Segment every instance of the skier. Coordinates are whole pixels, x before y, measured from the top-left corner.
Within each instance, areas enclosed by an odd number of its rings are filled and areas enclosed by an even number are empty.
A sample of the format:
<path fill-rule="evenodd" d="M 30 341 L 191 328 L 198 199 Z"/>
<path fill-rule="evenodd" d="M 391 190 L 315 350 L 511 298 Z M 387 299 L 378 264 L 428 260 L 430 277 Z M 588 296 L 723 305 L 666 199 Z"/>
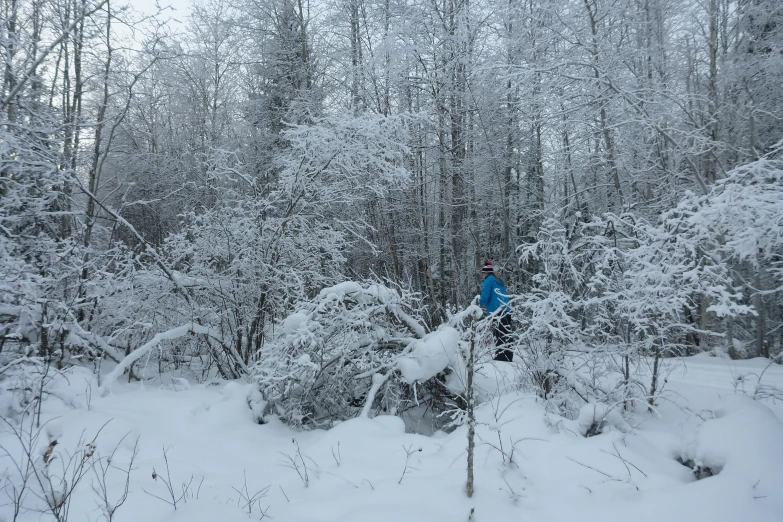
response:
<path fill-rule="evenodd" d="M 484 278 L 479 304 L 490 315 L 495 315 L 493 333 L 495 339 L 496 351 L 493 360 L 511 362 L 513 358 L 513 351 L 506 347 L 510 341 L 511 321 L 511 311 L 508 305 L 509 299 L 507 290 L 502 280 L 495 274 L 492 260 L 487 260 L 481 270 Z"/>

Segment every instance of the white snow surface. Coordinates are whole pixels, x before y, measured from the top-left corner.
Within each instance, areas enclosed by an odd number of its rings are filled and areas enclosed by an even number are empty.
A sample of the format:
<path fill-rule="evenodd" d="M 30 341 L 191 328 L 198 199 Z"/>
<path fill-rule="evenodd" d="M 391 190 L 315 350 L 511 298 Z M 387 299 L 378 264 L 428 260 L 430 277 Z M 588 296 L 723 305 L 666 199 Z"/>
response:
<path fill-rule="evenodd" d="M 746 397 L 734 396 L 720 401 L 713 410 L 714 418 L 704 422 L 686 444 L 682 455 L 684 460 L 692 460 L 697 466 L 709 468 L 713 473 L 729 475 L 745 482 L 752 482 L 757 495 L 767 493 L 779 496 L 779 489 L 783 482 L 783 467 L 769 465 L 770 462 L 783 463 L 783 424 L 767 407 Z"/>
<path fill-rule="evenodd" d="M 582 435 L 587 435 L 589 430 L 595 425 L 599 427 L 598 431 L 602 433 L 606 432 L 613 428 L 625 433 L 630 431 L 631 427 L 623 417 L 617 406 L 615 407 L 600 403 L 589 403 L 581 408 L 578 419 L 579 431 Z"/>
<path fill-rule="evenodd" d="M 434 332 L 427 334 L 421 339 L 411 343 L 411 350 L 407 355 L 397 359 L 396 368 L 400 371 L 405 382 L 411 384 L 417 381 L 422 382 L 428 380 L 444 370 L 449 366 L 459 367 L 464 366 L 463 360 L 459 350 L 460 334 L 455 328 L 444 325 Z"/>
<path fill-rule="evenodd" d="M 359 293 L 362 291 L 362 287 L 359 283 L 351 281 L 347 281 L 325 288 L 319 292 L 319 298 L 329 298 L 330 296 L 335 299 L 340 298 L 345 295 Z"/>
<path fill-rule="evenodd" d="M 295 312 L 290 315 L 284 320 L 283 325 L 284 332 L 289 335 L 295 333 L 301 326 L 307 322 L 308 318 L 306 314 L 299 312 Z"/>
<path fill-rule="evenodd" d="M 60 464 L 97 434 L 94 460 L 113 454 L 107 481 L 111 499 L 120 497 L 133 449 L 138 439 L 138 454 L 132 470 L 128 500 L 114 515 L 115 522 L 197 522 L 265 520 L 300 522 L 401 522 L 466 521 L 472 508 L 475 522 L 537 521 L 632 522 L 780 522 L 783 518 L 783 502 L 779 489 L 783 481 L 783 404 L 751 401 L 737 387 L 739 375 L 745 386 L 766 367 L 760 360 L 734 362 L 700 355 L 686 360 L 668 376 L 669 395 L 651 414 L 641 407 L 630 420 L 628 433 L 613 429 L 587 439 L 579 433 L 580 420 L 567 420 L 548 412 L 537 397 L 512 390 L 520 365 L 482 361 L 476 381 L 489 399 L 477 408 L 474 498 L 465 496 L 467 427 L 429 437 L 407 433 L 400 418 L 389 416 L 361 417 L 340 423 L 329 431 L 296 432 L 274 420 L 259 426 L 247 402 L 255 397 L 256 387 L 242 382 L 195 384 L 182 392 L 142 383 L 116 383 L 108 396 L 98 397 L 95 379 L 87 370 L 75 369 L 51 382 L 52 397 L 43 403 L 41 436 L 33 450 L 36 459 L 49 443 L 47 435 L 58 435 L 52 463 Z M 18 460 L 23 456 L 9 426 L 0 422 L 0 519 L 14 520 L 3 486 L 13 479 L 12 457 Z M 92 486 L 98 481 L 90 471 L 68 501 L 71 521 L 103 520 Z M 411 353 L 436 358 L 435 339 L 456 347 L 453 332 L 444 329 L 433 333 Z M 153 496 L 169 497 L 161 478 L 165 472 L 164 447 L 177 496 L 192 481 L 177 509 Z M 716 476 L 696 481 L 693 473 L 674 459 L 685 456 L 721 470 Z M 411 360 L 411 375 L 425 375 L 441 364 L 423 363 L 427 357 Z M 783 367 L 773 366 L 764 373 L 767 384 L 783 387 Z M 18 522 L 49 521 L 52 517 L 29 508 L 19 515 Z M 249 511 L 240 493 L 246 486 L 250 496 L 269 487 Z M 51 495 L 37 497 L 31 492 L 26 501 L 35 506 Z M 291 464 L 290 456 L 303 473 L 306 464 L 307 485 Z"/>

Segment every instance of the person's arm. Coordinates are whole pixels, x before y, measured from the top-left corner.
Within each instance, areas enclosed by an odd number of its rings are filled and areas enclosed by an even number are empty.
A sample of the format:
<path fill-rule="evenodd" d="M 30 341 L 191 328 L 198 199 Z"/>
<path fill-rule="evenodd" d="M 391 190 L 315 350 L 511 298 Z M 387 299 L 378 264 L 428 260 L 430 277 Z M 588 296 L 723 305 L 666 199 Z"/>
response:
<path fill-rule="evenodd" d="M 499 283 L 494 291 L 498 294 L 499 302 L 503 305 L 507 305 L 511 297 L 508 295 L 508 291 L 504 284 Z"/>
<path fill-rule="evenodd" d="M 479 303 L 480 307 L 486 309 L 490 299 L 491 295 L 492 283 L 491 285 L 490 276 L 484 279 L 482 286 L 482 290 Z"/>

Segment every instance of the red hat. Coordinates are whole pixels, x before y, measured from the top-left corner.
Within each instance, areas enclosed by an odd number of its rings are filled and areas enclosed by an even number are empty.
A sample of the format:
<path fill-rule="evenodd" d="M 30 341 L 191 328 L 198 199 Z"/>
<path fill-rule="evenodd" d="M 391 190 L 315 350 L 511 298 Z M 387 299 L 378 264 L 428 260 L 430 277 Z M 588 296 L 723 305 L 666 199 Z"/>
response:
<path fill-rule="evenodd" d="M 492 273 L 494 272 L 494 268 L 493 263 L 491 260 L 487 260 L 483 266 L 481 271 L 483 272 L 481 273 Z"/>

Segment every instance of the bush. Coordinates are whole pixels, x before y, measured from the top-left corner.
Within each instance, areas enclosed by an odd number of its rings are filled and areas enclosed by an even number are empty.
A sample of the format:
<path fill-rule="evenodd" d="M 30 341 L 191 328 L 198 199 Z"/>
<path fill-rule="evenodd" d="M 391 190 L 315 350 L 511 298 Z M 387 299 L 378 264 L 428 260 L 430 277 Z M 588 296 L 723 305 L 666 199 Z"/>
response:
<path fill-rule="evenodd" d="M 444 384 L 443 376 L 448 367 L 462 367 L 460 335 L 453 327 L 445 326 L 429 334 L 424 326 L 420 297 L 402 288 L 396 290 L 374 283 L 345 282 L 323 290 L 313 299 L 303 303 L 281 323 L 278 333 L 261 351 L 259 361 L 251 370 L 259 390 L 247 399 L 259 423 L 263 423 L 266 415 L 275 414 L 288 424 L 299 427 L 326 427 L 359 414 L 371 388 L 373 375 L 377 373 L 387 377 L 374 397 L 372 407 L 396 416 L 413 406 L 427 404 L 440 411 L 453 407 L 457 395 Z"/>

